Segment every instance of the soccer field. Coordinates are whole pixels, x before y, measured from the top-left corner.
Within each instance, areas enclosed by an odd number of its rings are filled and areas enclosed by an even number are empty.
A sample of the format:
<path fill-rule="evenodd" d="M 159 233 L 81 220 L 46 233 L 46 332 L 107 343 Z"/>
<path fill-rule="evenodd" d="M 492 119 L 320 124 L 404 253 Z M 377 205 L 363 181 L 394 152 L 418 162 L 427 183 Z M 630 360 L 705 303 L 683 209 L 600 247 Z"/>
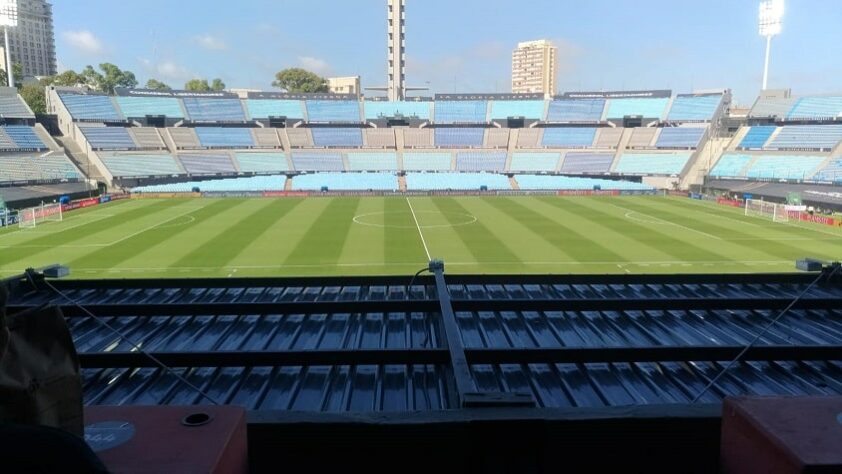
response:
<path fill-rule="evenodd" d="M 757 217 L 745 217 L 741 210 L 683 198 L 651 197 L 343 197 L 329 198 L 128 200 L 65 214 L 64 222 L 46 223 L 32 229 L 0 229 L 0 271 L 4 275 L 19 273 L 26 268 L 58 263 L 70 266 L 74 278 L 223 277 L 333 275 L 411 275 L 432 258 L 444 259 L 449 273 L 617 274 L 630 273 L 717 273 L 794 271 L 794 260 L 807 256 L 830 260 L 842 258 L 842 230 L 803 222 L 777 223 Z"/>

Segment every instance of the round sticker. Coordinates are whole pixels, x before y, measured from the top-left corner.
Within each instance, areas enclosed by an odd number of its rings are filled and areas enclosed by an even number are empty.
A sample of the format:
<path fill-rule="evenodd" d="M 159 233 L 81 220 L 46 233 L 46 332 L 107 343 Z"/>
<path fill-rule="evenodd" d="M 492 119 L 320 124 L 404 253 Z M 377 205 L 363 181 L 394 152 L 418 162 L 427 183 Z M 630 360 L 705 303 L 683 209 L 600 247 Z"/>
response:
<path fill-rule="evenodd" d="M 124 444 L 133 438 L 135 433 L 135 428 L 133 424 L 125 421 L 106 421 L 85 426 L 84 434 L 86 442 L 94 452 L 101 452 Z"/>

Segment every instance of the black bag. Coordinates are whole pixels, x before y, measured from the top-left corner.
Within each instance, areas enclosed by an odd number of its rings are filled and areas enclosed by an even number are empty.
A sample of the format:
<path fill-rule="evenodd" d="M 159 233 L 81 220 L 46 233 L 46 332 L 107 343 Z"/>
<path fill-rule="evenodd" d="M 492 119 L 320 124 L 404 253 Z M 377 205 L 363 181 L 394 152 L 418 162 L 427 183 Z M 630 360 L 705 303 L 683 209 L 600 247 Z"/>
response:
<path fill-rule="evenodd" d="M 83 436 L 83 409 L 82 386 L 78 356 L 68 328 L 61 311 L 58 307 L 43 306 L 12 315 L 6 315 L 7 291 L 4 284 L 0 283 L 0 423 L 10 423 L 48 426 L 61 429 L 81 437 Z"/>

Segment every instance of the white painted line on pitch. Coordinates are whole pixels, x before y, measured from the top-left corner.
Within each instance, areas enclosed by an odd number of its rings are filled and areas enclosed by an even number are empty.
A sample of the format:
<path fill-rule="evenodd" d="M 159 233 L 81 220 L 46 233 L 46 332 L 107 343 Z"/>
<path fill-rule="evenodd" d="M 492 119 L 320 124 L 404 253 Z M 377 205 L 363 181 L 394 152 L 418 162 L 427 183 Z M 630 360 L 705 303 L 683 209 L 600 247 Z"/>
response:
<path fill-rule="evenodd" d="M 416 215 L 409 198 L 407 197 L 406 199 L 414 220 L 426 254 L 428 259 L 428 262 L 433 260 L 430 253 L 425 239 Z"/>
<path fill-rule="evenodd" d="M 123 242 L 136 236 L 159 227 L 163 226 L 168 223 L 186 216 L 191 213 L 196 212 L 203 208 L 197 208 L 195 209 L 190 209 L 183 213 L 177 215 L 171 218 L 156 224 L 149 226 L 138 231 L 123 237 L 115 241 L 109 243 L 104 246 L 108 247 L 113 246 Z"/>
<path fill-rule="evenodd" d="M 654 219 L 664 224 L 678 227 L 713 239 L 722 241 L 722 238 L 711 234 L 684 226 L 680 224 L 676 223 L 640 212 L 636 211 L 620 206 L 613 204 L 609 204 L 612 206 L 622 210 L 627 211 L 626 218 L 633 220 L 628 214 L 636 214 L 644 216 L 648 218 Z"/>

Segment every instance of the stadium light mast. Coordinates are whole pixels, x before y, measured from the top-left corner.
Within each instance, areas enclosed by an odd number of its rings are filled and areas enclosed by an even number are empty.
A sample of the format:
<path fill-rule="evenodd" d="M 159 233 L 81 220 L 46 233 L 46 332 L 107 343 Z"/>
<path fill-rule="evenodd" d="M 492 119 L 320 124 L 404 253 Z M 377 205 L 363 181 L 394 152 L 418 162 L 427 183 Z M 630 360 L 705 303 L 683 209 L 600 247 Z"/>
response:
<path fill-rule="evenodd" d="M 759 31 L 760 35 L 766 38 L 766 46 L 762 90 L 768 89 L 768 80 L 772 38 L 780 34 L 782 30 L 782 23 L 784 12 L 784 0 L 765 0 L 760 3 L 759 16 Z"/>

